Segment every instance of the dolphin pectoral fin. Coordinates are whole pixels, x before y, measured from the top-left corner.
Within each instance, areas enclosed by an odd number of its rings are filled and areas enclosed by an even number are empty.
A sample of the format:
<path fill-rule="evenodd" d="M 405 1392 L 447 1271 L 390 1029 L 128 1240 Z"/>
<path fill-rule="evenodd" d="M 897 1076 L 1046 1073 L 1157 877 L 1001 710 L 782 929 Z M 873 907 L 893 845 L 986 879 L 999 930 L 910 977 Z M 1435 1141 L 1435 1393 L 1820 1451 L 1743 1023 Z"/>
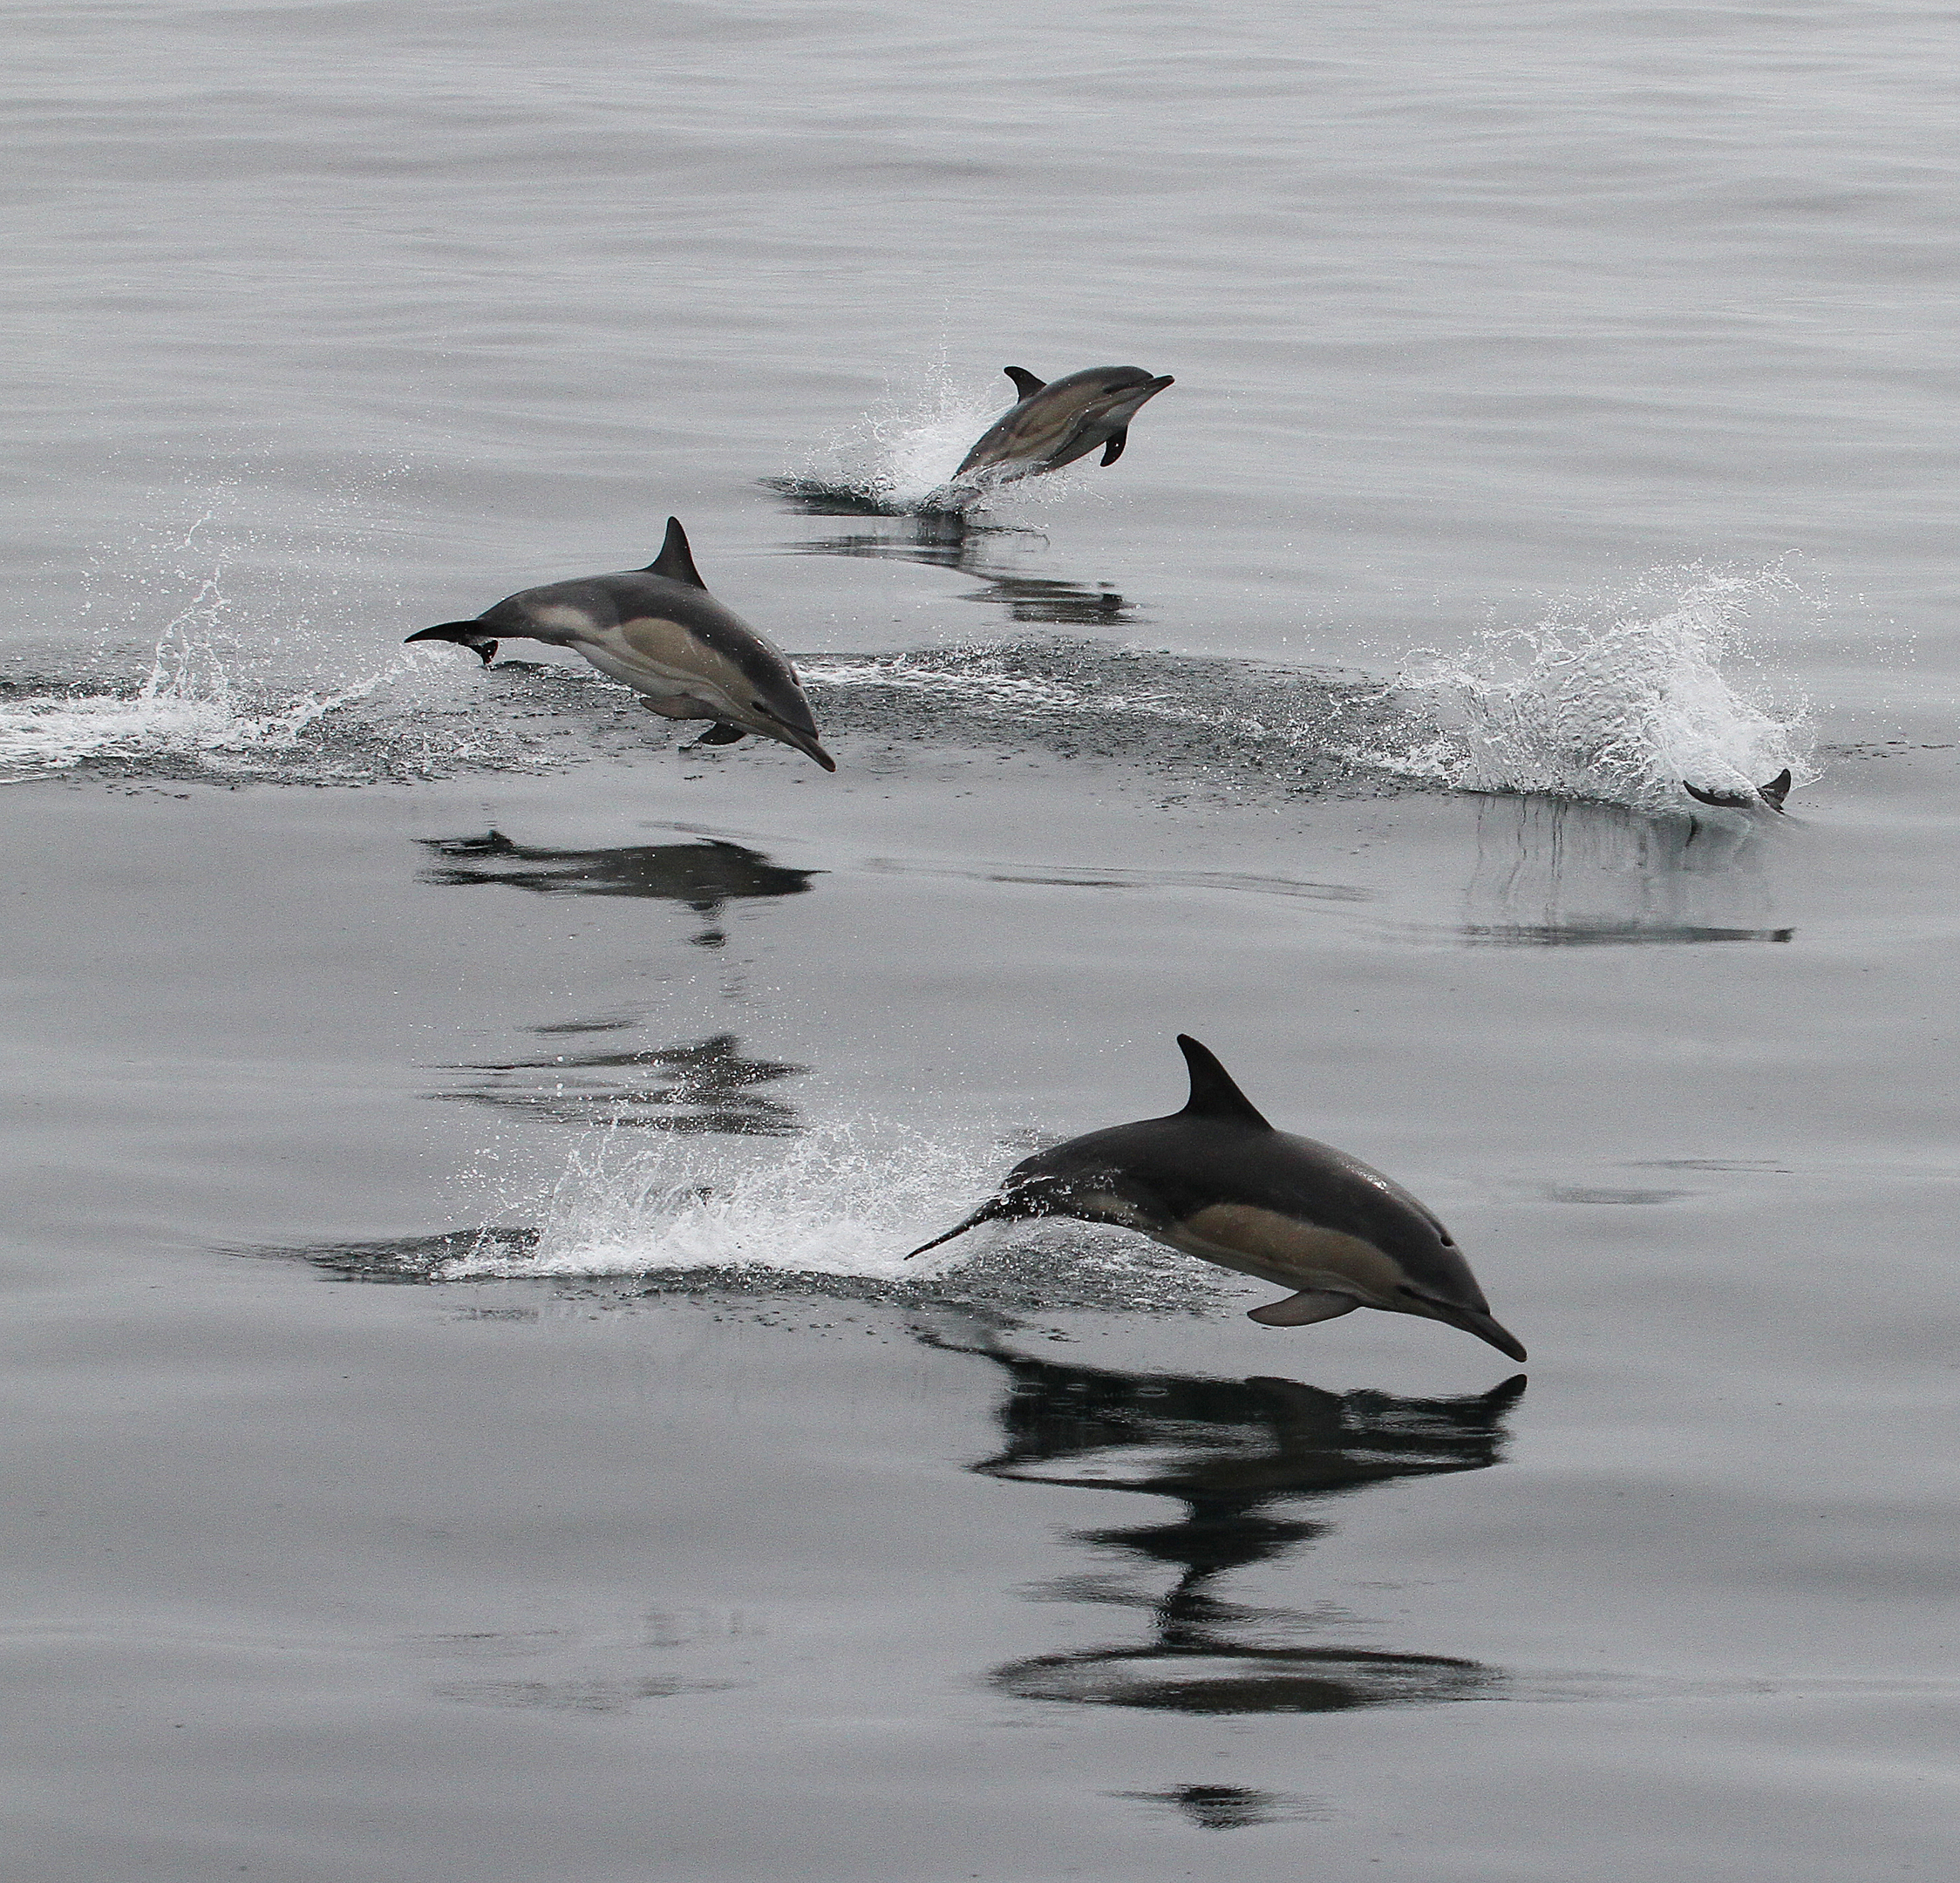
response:
<path fill-rule="evenodd" d="M 1793 783 L 1793 776 L 1790 769 L 1786 766 L 1777 777 L 1758 787 L 1759 796 L 1773 811 L 1781 812 Z"/>
<path fill-rule="evenodd" d="M 662 550 L 656 560 L 646 568 L 646 572 L 704 590 L 706 584 L 695 567 L 686 535 L 678 520 L 670 516 Z"/>
<path fill-rule="evenodd" d="M 1108 440 L 1100 463 L 1102 466 L 1106 467 L 1113 464 L 1122 454 L 1126 444 L 1126 428 L 1113 435 Z"/>
<path fill-rule="evenodd" d="M 467 647 L 479 656 L 487 668 L 496 655 L 499 644 L 497 640 L 485 635 L 480 621 L 443 622 L 419 631 L 405 638 L 404 645 L 425 641 L 442 641 Z"/>
<path fill-rule="evenodd" d="M 1306 1289 L 1284 1299 L 1249 1311 L 1247 1318 L 1267 1326 L 1304 1326 L 1335 1318 L 1357 1309 L 1361 1304 L 1355 1297 L 1326 1290 Z"/>
<path fill-rule="evenodd" d="M 1025 369 L 1016 367 L 1005 367 L 1003 370 L 1015 385 L 1018 399 L 1026 399 L 1042 390 L 1046 383 Z"/>
<path fill-rule="evenodd" d="M 750 735 L 746 728 L 718 722 L 695 739 L 692 744 L 698 746 L 721 746 L 732 744 Z"/>

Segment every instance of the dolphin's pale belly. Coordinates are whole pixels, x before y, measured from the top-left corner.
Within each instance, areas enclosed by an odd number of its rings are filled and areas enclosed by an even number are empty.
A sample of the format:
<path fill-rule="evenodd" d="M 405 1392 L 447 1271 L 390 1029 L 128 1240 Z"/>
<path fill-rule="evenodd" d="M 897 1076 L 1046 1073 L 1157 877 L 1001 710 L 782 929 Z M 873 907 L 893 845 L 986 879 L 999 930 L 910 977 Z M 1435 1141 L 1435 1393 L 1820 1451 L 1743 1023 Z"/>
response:
<path fill-rule="evenodd" d="M 748 683 L 732 662 L 704 644 L 679 622 L 658 617 L 639 617 L 579 638 L 577 649 L 599 670 L 641 692 L 652 710 L 675 718 L 709 717 L 742 723 L 753 717 L 740 704 Z"/>
<path fill-rule="evenodd" d="M 1218 1204 L 1199 1210 L 1182 1222 L 1150 1232 L 1157 1240 L 1214 1263 L 1296 1290 L 1325 1290 L 1352 1295 L 1367 1305 L 1388 1309 L 1403 1305 L 1396 1291 L 1405 1278 L 1399 1264 L 1374 1244 L 1343 1232 L 1320 1227 L 1278 1213 L 1248 1205 Z"/>

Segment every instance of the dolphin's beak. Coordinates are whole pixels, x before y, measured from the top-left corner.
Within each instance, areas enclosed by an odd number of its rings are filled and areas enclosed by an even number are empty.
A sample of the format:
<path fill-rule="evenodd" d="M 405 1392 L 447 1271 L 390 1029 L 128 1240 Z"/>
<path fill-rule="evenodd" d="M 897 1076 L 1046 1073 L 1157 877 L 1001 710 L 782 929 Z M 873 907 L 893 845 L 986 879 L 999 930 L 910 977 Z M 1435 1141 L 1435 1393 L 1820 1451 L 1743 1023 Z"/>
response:
<path fill-rule="evenodd" d="M 1006 1213 L 998 1197 L 990 1200 L 953 1228 L 912 1250 L 902 1259 L 908 1261 L 935 1248 L 984 1223 L 1002 1217 Z"/>
<path fill-rule="evenodd" d="M 1111 403 L 1107 416 L 1112 418 L 1120 414 L 1126 425 L 1147 401 L 1175 382 L 1172 376 L 1163 376 L 1140 385 L 1125 388 Z"/>
<path fill-rule="evenodd" d="M 1467 1308 L 1422 1293 L 1405 1285 L 1398 1292 L 1409 1302 L 1401 1311 L 1441 1321 L 1475 1336 L 1516 1361 L 1522 1363 L 1528 1357 L 1523 1345 L 1486 1311 Z"/>
<path fill-rule="evenodd" d="M 1521 1343 L 1488 1314 L 1428 1301 L 1427 1305 L 1435 1316 L 1475 1336 L 1515 1361 L 1522 1363 L 1528 1359 L 1527 1351 Z"/>
<path fill-rule="evenodd" d="M 768 737 L 792 746 L 813 758 L 827 772 L 835 772 L 836 763 L 820 744 L 813 730 L 806 731 L 762 706 L 762 722 L 755 724 L 755 729 Z"/>
<path fill-rule="evenodd" d="M 809 756 L 828 772 L 834 772 L 838 769 L 835 761 L 813 737 L 792 731 L 781 735 L 789 743 Z"/>

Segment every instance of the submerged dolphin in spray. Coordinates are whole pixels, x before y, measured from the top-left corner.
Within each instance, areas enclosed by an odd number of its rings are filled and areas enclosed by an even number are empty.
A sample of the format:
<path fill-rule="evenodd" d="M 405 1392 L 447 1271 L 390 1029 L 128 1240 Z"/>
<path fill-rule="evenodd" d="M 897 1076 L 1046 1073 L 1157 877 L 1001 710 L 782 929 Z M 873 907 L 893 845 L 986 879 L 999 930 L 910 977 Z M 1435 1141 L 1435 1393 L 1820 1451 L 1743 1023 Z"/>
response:
<path fill-rule="evenodd" d="M 1776 778 L 1757 787 L 1753 797 L 1739 794 L 1714 792 L 1699 788 L 1685 779 L 1682 781 L 1684 790 L 1697 801 L 1716 807 L 1747 809 L 1759 800 L 1775 812 L 1783 813 L 1786 800 L 1793 784 L 1792 772 L 1786 766 Z"/>
<path fill-rule="evenodd" d="M 975 472 L 990 472 L 997 482 L 1054 471 L 1103 445 L 1102 466 L 1113 466 L 1126 447 L 1127 425 L 1142 404 L 1174 382 L 1170 376 L 1154 377 L 1137 367 L 1092 367 L 1046 384 L 1022 367 L 1003 369 L 1017 388 L 1019 401 L 996 421 L 969 451 L 955 474 L 956 479 Z"/>
<path fill-rule="evenodd" d="M 1189 1102 L 1177 1113 L 1091 1132 L 1025 1159 L 1007 1174 L 997 1193 L 956 1227 L 910 1253 L 916 1256 L 988 1220 L 1061 1215 L 1133 1228 L 1183 1252 L 1298 1292 L 1249 1313 L 1252 1320 L 1271 1326 L 1304 1326 L 1368 1307 L 1437 1320 L 1472 1333 L 1518 1362 L 1527 1357 L 1523 1346 L 1494 1320 L 1469 1266 L 1442 1223 L 1412 1194 L 1358 1159 L 1315 1141 L 1278 1131 L 1250 1104 L 1209 1050 L 1188 1036 L 1179 1036 L 1190 1075 Z"/>
<path fill-rule="evenodd" d="M 836 765 L 819 742 L 818 730 L 793 664 L 773 644 L 707 593 L 678 519 L 670 518 L 661 554 L 647 568 L 557 582 L 521 591 L 496 603 L 473 621 L 445 622 L 410 635 L 407 642 L 437 640 L 468 646 L 488 665 L 501 638 L 528 638 L 575 650 L 601 672 L 633 688 L 647 710 L 672 719 L 714 721 L 698 744 L 729 744 L 751 733 L 792 745 L 832 772 Z"/>

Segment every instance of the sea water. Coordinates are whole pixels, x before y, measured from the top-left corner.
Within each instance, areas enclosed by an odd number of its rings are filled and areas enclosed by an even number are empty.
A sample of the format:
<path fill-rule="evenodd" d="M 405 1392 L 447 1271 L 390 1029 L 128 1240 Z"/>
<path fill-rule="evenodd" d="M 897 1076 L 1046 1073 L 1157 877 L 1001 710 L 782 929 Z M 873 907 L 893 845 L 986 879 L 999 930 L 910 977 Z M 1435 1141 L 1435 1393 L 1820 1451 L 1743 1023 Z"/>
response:
<path fill-rule="evenodd" d="M 1955 635 L 1952 17 L 1936 7 L 1031 7 L 151 4 L 17 7 L 0 767 L 8 957 L 9 1873 L 47 1879 L 554 1879 L 1791 1878 L 1944 1873 L 1954 1816 Z M 910 1261 L 1033 1148 L 1183 1103 L 1178 1031 L 1204 1038 L 1269 1116 L 1391 1171 L 1448 1220 L 1529 1367 L 1427 1322 L 1367 1313 L 1295 1331 L 1244 1320 L 1272 1291 L 1108 1228 L 991 1225 Z M 838 774 L 779 747 L 700 750 L 574 657 L 509 642 L 494 665 L 404 636 L 540 581 L 647 563 L 674 513 L 713 592 L 795 655 Z M 1099 363 L 1173 374 L 1115 466 L 977 488 L 952 475 L 1024 367 L 1045 378 Z M 1786 816 L 1750 798 L 1787 768 Z"/>

